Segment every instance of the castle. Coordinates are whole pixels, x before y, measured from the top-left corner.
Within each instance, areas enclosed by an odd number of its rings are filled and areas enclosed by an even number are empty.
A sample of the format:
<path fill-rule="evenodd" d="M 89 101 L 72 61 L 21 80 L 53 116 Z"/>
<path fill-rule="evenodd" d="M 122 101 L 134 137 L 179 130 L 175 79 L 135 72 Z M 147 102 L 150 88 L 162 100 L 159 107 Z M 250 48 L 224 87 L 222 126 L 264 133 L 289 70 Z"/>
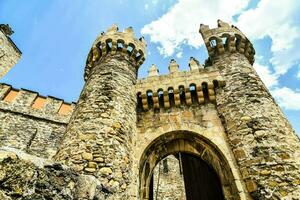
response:
<path fill-rule="evenodd" d="M 171 60 L 169 67 L 169 74 L 161 75 L 155 65 L 150 66 L 148 78 L 137 79 L 137 73 L 146 56 L 146 43 L 144 38 L 136 39 L 132 27 L 120 32 L 115 24 L 96 38 L 88 55 L 84 75 L 85 83 L 77 103 L 67 103 L 58 98 L 41 96 L 36 92 L 23 89 L 19 90 L 3 83 L 0 86 L 0 199 L 164 199 L 230 199 L 234 200 L 259 199 L 300 199 L 300 142 L 294 131 L 271 95 L 253 68 L 255 51 L 252 44 L 238 28 L 218 20 L 218 27 L 212 29 L 205 25 L 199 27 L 209 55 L 203 66 L 192 56 L 189 62 L 190 71 L 179 71 L 179 67 L 175 60 Z M 0 79 L 16 64 L 22 53 L 9 37 L 14 32 L 6 25 L 0 25 Z"/>

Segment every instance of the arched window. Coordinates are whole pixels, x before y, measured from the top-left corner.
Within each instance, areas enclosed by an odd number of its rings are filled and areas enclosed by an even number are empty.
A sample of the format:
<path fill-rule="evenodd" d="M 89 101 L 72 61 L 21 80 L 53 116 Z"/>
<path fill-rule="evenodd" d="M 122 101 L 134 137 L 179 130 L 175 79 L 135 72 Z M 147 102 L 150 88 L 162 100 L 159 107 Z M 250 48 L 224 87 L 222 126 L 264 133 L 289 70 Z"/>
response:
<path fill-rule="evenodd" d="M 139 62 L 140 60 L 144 55 L 142 51 L 140 50 L 139 50 L 136 55 L 136 61 Z"/>
<path fill-rule="evenodd" d="M 140 112 L 142 111 L 142 106 L 143 108 L 142 101 L 141 92 L 138 92 L 137 95 L 137 111 Z"/>
<path fill-rule="evenodd" d="M 151 109 L 153 108 L 153 94 L 152 90 L 148 90 L 147 92 L 147 96 L 148 108 Z"/>
<path fill-rule="evenodd" d="M 112 47 L 112 39 L 107 39 L 106 41 L 106 45 L 107 51 L 110 51 Z"/>
<path fill-rule="evenodd" d="M 185 89 L 183 85 L 181 85 L 180 87 L 179 85 L 179 90 L 180 100 L 181 104 L 184 104 L 182 105 L 186 104 L 185 91 Z"/>
<path fill-rule="evenodd" d="M 174 107 L 175 103 L 174 95 L 174 91 L 173 87 L 169 87 L 168 89 L 168 93 L 169 97 L 170 107 Z"/>
<path fill-rule="evenodd" d="M 159 105 L 162 109 L 164 106 L 164 100 L 163 93 L 163 89 L 158 89 L 157 93 L 158 95 Z"/>
<path fill-rule="evenodd" d="M 202 89 L 204 97 L 204 101 L 207 102 L 209 101 L 208 86 L 209 85 L 205 82 L 203 82 L 202 85 Z"/>
<path fill-rule="evenodd" d="M 230 35 L 225 33 L 226 34 L 223 34 L 221 38 L 225 49 L 228 49 L 229 43 Z"/>
<path fill-rule="evenodd" d="M 127 47 L 127 51 L 129 54 L 130 56 L 135 48 L 135 45 L 131 43 L 129 43 Z"/>
<path fill-rule="evenodd" d="M 198 103 L 197 93 L 196 88 L 196 84 L 192 83 L 193 84 L 190 84 L 189 88 L 190 90 L 192 102 L 194 104 Z"/>
<path fill-rule="evenodd" d="M 125 42 L 123 40 L 119 39 L 117 41 L 117 51 L 122 51 L 123 47 L 124 49 L 124 44 Z"/>

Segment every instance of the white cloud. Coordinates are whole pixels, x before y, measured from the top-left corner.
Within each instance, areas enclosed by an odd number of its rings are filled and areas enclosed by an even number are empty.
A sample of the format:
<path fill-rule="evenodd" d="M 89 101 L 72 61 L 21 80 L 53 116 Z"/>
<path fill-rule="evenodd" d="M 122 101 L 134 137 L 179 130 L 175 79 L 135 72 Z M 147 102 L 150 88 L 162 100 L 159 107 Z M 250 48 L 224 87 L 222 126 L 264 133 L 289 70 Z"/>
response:
<path fill-rule="evenodd" d="M 273 54 L 269 62 L 273 65 L 275 73 L 280 75 L 284 74 L 300 60 L 300 53 L 297 49 L 300 44 L 300 26 L 299 19 L 297 19 L 297 14 L 299 18 L 299 14 L 300 5 L 298 0 L 261 0 L 258 4 L 257 8 L 251 9 L 244 12 L 240 15 L 238 19 L 237 26 L 252 40 L 261 39 L 267 36 L 272 39 L 272 43 L 271 50 Z"/>
<path fill-rule="evenodd" d="M 155 5 L 158 3 L 158 0 L 152 0 L 152 4 Z"/>
<path fill-rule="evenodd" d="M 178 58 L 182 58 L 183 52 L 181 51 L 177 53 L 176 56 Z"/>
<path fill-rule="evenodd" d="M 144 7 L 145 10 L 148 10 L 149 6 L 148 4 L 145 4 Z"/>
<path fill-rule="evenodd" d="M 160 54 L 166 56 L 170 56 L 181 51 L 180 46 L 184 44 L 197 48 L 203 43 L 200 35 L 197 30 L 199 29 L 201 23 L 215 26 L 217 22 L 217 19 L 222 19 L 226 21 L 232 21 L 232 16 L 233 16 L 241 12 L 247 5 L 249 0 L 230 0 L 226 1 L 222 0 L 211 1 L 203 0 L 179 0 L 168 12 L 158 19 L 144 26 L 141 32 L 150 36 L 151 42 L 157 43 L 160 45 L 159 50 Z"/>
<path fill-rule="evenodd" d="M 277 88 L 271 92 L 278 102 L 280 106 L 286 109 L 295 110 L 300 110 L 300 92 L 298 92 L 286 87 L 282 87 L 284 88 Z"/>
<path fill-rule="evenodd" d="M 278 85 L 278 75 L 275 74 L 271 72 L 270 68 L 268 66 L 259 64 L 257 61 L 253 66 L 266 86 L 269 88 L 273 87 L 274 86 Z"/>

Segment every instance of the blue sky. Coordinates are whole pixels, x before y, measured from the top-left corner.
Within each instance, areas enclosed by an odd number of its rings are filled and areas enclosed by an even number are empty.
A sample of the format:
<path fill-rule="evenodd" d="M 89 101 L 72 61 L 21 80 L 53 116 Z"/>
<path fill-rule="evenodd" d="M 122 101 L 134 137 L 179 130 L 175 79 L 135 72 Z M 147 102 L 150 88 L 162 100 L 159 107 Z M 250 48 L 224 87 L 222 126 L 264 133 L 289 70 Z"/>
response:
<path fill-rule="evenodd" d="M 147 77 L 147 70 L 152 63 L 158 66 L 161 74 L 169 73 L 167 67 L 171 58 L 175 58 L 181 70 L 188 70 L 188 61 L 190 56 L 197 58 L 202 64 L 207 57 L 207 53 L 203 45 L 203 41 L 198 31 L 200 22 L 215 27 L 219 18 L 236 25 L 248 36 L 253 43 L 257 53 L 255 67 L 261 77 L 292 124 L 297 133 L 300 133 L 300 51 L 296 48 L 300 47 L 300 3 L 295 0 L 216 0 L 212 1 L 200 0 L 84 0 L 73 1 L 69 0 L 28 0 L 24 1 L 14 0 L 0 0 L 0 23 L 9 23 L 15 32 L 11 38 L 23 53 L 21 60 L 0 82 L 8 83 L 17 88 L 24 88 L 36 91 L 45 96 L 49 95 L 64 99 L 69 102 L 77 100 L 83 85 L 83 71 L 87 55 L 92 44 L 98 34 L 106 29 L 114 23 L 118 24 L 121 30 L 130 26 L 134 28 L 136 37 L 144 35 L 148 45 L 148 53 L 146 61 L 139 70 L 139 77 Z"/>

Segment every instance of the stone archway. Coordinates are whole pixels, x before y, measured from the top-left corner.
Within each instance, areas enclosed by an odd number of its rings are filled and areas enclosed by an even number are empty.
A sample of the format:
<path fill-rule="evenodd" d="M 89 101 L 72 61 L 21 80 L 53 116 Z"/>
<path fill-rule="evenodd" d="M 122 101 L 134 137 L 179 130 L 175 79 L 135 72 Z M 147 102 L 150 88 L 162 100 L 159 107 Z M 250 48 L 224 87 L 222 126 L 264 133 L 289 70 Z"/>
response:
<path fill-rule="evenodd" d="M 236 185 L 234 179 L 231 169 L 226 159 L 221 152 L 217 146 L 207 139 L 200 135 L 196 133 L 188 131 L 174 131 L 163 134 L 151 142 L 144 151 L 141 158 L 140 162 L 139 181 L 139 191 L 140 199 L 144 200 L 149 199 L 149 191 L 153 170 L 158 162 L 167 156 L 171 154 L 175 154 L 180 152 L 192 155 L 195 157 L 199 158 L 209 165 L 216 173 L 220 181 L 223 193 L 226 199 L 240 199 L 239 193 Z"/>

